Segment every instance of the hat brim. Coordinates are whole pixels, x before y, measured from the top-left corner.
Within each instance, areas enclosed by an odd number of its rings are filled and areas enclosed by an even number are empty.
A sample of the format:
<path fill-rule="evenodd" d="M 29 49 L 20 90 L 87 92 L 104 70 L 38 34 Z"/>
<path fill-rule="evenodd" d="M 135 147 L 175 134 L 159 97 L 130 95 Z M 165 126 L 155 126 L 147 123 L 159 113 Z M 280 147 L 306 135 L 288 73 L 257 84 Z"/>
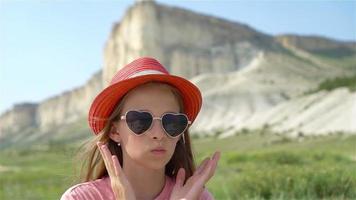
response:
<path fill-rule="evenodd" d="M 118 82 L 107 87 L 96 96 L 90 108 L 88 117 L 89 125 L 96 135 L 104 128 L 104 127 L 110 115 L 114 109 L 120 99 L 128 92 L 132 89 L 142 84 L 152 81 L 156 81 L 166 83 L 178 89 L 181 94 L 184 106 L 184 110 L 190 121 L 193 123 L 199 112 L 201 108 L 202 102 L 202 97 L 199 89 L 192 83 L 186 79 L 178 76 L 163 74 L 152 74 L 148 75 L 145 75 L 132 78 Z"/>

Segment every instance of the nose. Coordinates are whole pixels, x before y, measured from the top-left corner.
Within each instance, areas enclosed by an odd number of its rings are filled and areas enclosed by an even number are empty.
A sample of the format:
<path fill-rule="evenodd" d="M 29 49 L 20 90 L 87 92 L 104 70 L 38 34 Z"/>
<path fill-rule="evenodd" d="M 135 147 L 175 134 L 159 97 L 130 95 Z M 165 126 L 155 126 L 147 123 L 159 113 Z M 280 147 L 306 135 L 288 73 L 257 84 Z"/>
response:
<path fill-rule="evenodd" d="M 153 122 L 151 129 L 148 131 L 150 131 L 148 135 L 150 135 L 151 138 L 155 140 L 161 140 L 165 137 L 167 137 L 161 125 L 161 120 L 157 119 L 154 119 Z"/>

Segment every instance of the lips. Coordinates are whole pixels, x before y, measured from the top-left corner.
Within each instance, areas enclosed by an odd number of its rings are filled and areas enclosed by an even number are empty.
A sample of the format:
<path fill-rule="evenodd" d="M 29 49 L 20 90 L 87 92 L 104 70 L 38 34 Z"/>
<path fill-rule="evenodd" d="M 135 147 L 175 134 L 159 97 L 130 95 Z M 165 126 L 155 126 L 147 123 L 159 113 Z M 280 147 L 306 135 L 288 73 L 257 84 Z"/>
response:
<path fill-rule="evenodd" d="M 156 155 L 162 155 L 166 153 L 166 150 L 164 148 L 160 147 L 158 148 L 154 148 L 156 149 L 151 150 L 152 153 Z"/>
<path fill-rule="evenodd" d="M 160 147 L 156 148 L 151 150 L 152 151 L 166 151 L 164 148 Z"/>

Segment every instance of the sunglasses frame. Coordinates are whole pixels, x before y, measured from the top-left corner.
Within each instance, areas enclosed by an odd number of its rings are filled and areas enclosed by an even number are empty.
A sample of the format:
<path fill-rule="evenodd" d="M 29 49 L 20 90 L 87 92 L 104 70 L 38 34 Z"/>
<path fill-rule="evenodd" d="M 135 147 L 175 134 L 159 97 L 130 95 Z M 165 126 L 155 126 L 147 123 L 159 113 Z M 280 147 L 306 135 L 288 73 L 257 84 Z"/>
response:
<path fill-rule="evenodd" d="M 164 131 L 167 136 L 171 138 L 176 138 L 183 134 L 192 123 L 189 119 L 187 115 L 183 113 L 166 112 L 161 115 L 161 117 L 155 117 L 150 111 L 146 110 L 137 110 L 133 109 L 125 112 L 125 115 L 121 115 L 120 118 L 120 120 L 125 120 L 126 123 L 128 127 L 128 124 L 126 118 L 128 112 L 132 111 L 141 112 L 139 113 L 145 112 L 150 114 L 152 118 L 152 123 L 151 121 L 150 127 L 141 134 L 138 134 L 133 131 L 129 128 L 131 132 L 133 132 L 136 136 L 140 136 L 144 135 L 152 128 L 154 120 L 160 120 L 161 127 Z M 166 114 L 180 115 L 184 115 L 186 118 L 188 123 L 187 124 L 184 130 L 178 135 L 174 137 L 172 136 L 168 133 L 167 132 L 163 126 L 162 119 Z"/>

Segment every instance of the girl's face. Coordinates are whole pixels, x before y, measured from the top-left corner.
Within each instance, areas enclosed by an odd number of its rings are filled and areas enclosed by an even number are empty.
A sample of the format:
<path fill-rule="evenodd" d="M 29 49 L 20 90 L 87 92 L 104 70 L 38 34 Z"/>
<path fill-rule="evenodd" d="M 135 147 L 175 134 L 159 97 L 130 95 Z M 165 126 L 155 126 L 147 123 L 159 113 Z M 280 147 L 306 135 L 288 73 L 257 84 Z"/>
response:
<path fill-rule="evenodd" d="M 143 135 L 137 136 L 131 131 L 124 120 L 120 120 L 114 124 L 118 133 L 111 134 L 111 138 L 120 143 L 122 148 L 124 164 L 126 162 L 134 163 L 150 169 L 160 169 L 164 168 L 171 158 L 174 152 L 177 143 L 180 138 L 181 137 L 173 138 L 168 137 L 162 128 L 160 120 L 154 120 L 151 129 L 147 130 Z M 143 85 L 129 92 L 122 107 L 121 115 L 123 115 L 130 110 L 142 110 L 151 112 L 154 117 L 161 117 L 164 113 L 169 112 L 178 113 L 180 110 L 179 103 L 174 95 L 167 85 L 163 85 L 147 84 L 148 85 Z M 162 154 L 158 154 L 151 151 L 157 148 L 162 148 L 166 151 Z"/>

